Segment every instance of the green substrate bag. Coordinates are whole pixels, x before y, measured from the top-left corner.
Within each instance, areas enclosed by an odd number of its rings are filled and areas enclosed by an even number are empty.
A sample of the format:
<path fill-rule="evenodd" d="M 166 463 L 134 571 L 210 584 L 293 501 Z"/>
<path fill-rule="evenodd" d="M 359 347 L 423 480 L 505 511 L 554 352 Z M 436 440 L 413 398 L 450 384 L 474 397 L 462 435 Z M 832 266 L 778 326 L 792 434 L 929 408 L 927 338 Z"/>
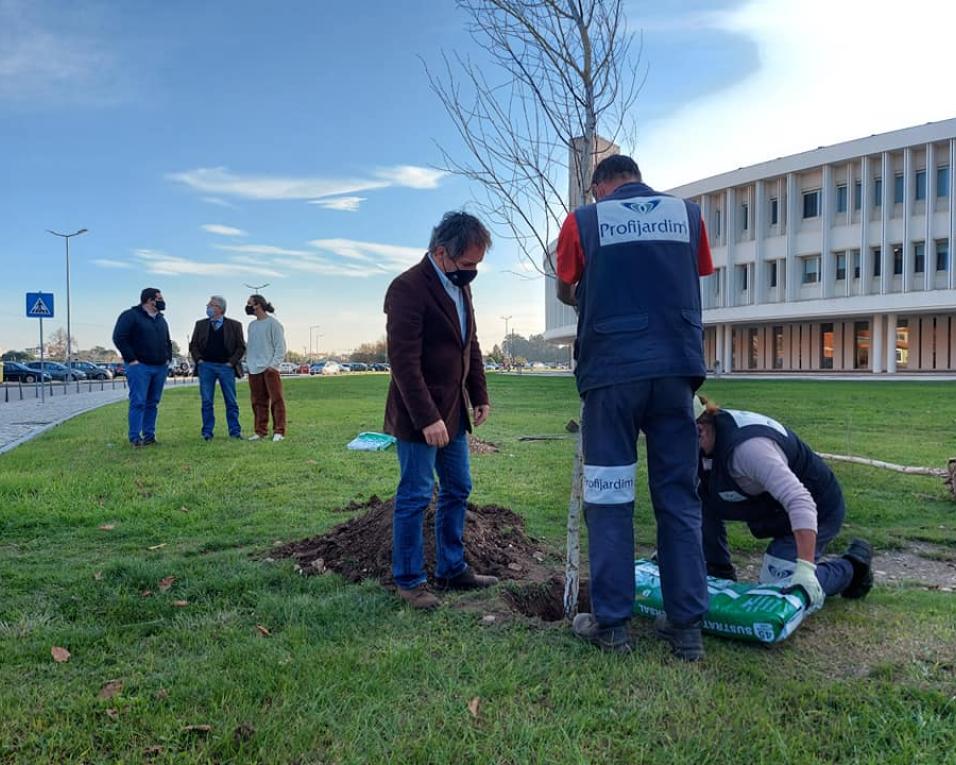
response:
<path fill-rule="evenodd" d="M 806 613 L 806 600 L 801 590 L 784 595 L 780 585 L 741 583 L 708 576 L 709 608 L 704 616 L 703 631 L 710 634 L 758 643 L 777 643 L 787 638 L 801 623 Z M 639 559 L 634 562 L 636 591 L 634 611 L 638 615 L 653 618 L 664 611 L 658 567 L 654 561 Z"/>

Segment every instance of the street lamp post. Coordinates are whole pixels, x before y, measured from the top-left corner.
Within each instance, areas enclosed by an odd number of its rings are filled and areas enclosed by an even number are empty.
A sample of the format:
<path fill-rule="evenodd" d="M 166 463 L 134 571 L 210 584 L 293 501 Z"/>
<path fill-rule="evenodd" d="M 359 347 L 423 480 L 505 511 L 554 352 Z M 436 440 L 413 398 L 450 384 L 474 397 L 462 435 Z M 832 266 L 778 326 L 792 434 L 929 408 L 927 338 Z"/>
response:
<path fill-rule="evenodd" d="M 87 228 L 82 228 L 70 234 L 65 234 L 50 230 L 47 231 L 56 236 L 63 238 L 65 242 L 66 260 L 66 299 L 67 333 L 66 362 L 68 370 L 72 371 L 71 363 L 72 357 L 71 313 L 70 290 L 71 282 L 70 273 L 70 239 L 88 232 Z"/>
<path fill-rule="evenodd" d="M 309 350 L 310 356 L 314 354 L 313 347 L 313 330 L 316 330 L 320 328 L 320 325 L 312 325 L 309 327 L 310 333 L 310 341 Z"/>
<path fill-rule="evenodd" d="M 505 321 L 505 336 L 503 344 L 503 352 L 505 356 L 506 360 L 511 360 L 508 351 L 508 339 L 509 335 L 508 330 L 508 323 L 512 318 L 511 314 L 508 316 L 499 317 Z"/>

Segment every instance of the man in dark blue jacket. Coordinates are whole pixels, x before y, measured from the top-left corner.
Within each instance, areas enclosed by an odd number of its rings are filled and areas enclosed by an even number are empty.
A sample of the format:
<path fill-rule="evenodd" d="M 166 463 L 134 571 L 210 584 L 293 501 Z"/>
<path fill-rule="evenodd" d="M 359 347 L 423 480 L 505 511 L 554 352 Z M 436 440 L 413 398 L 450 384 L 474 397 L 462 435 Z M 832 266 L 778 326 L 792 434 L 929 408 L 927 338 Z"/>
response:
<path fill-rule="evenodd" d="M 121 354 L 125 365 L 129 395 L 129 441 L 135 448 L 156 444 L 155 430 L 159 404 L 172 355 L 172 345 L 167 323 L 162 313 L 166 306 L 161 291 L 156 288 L 147 288 L 141 291 L 141 302 L 120 314 L 113 331 L 113 342 Z"/>
<path fill-rule="evenodd" d="M 591 613 L 577 615 L 573 627 L 575 634 L 607 650 L 623 652 L 632 649 L 628 629 L 635 594 L 633 517 L 638 433 L 645 432 L 651 498 L 658 526 L 657 544 L 665 611 L 658 619 L 657 630 L 680 658 L 693 661 L 702 658 L 701 620 L 708 604 L 705 564 L 701 546 L 701 505 L 696 493 L 697 439 L 691 397 L 705 377 L 699 278 L 713 270 L 706 233 L 698 205 L 657 192 L 642 182 L 639 166 L 629 157 L 614 154 L 597 165 L 591 182 L 596 202 L 579 208 L 563 224 L 557 246 L 558 298 L 579 308 L 574 371 L 583 403 L 584 509 L 589 535 Z"/>

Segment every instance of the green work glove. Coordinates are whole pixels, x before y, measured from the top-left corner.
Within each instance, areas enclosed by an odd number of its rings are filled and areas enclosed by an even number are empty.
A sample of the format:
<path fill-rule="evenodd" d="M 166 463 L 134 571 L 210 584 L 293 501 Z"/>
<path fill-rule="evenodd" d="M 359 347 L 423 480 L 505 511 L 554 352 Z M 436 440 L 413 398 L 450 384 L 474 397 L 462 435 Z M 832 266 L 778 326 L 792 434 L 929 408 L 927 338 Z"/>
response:
<path fill-rule="evenodd" d="M 816 565 L 803 559 L 796 559 L 796 567 L 787 584 L 784 592 L 790 592 L 799 587 L 804 590 L 810 601 L 807 607 L 807 615 L 811 614 L 820 609 L 824 602 L 825 596 L 816 574 Z"/>

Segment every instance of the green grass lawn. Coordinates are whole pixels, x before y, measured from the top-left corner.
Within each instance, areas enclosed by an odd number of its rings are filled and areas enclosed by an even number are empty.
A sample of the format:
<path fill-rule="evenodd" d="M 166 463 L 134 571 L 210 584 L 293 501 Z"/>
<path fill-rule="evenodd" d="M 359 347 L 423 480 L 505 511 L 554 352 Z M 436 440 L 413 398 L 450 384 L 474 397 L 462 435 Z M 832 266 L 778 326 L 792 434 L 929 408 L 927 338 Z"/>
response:
<path fill-rule="evenodd" d="M 523 763 L 527 762 L 716 763 L 956 763 L 956 596 L 910 584 L 876 588 L 864 602 L 833 599 L 785 644 L 767 649 L 707 637 L 704 665 L 689 666 L 672 661 L 644 621 L 634 621 L 639 650 L 629 657 L 606 656 L 573 639 L 566 627 L 515 620 L 482 626 L 482 595 L 449 597 L 449 605 L 432 614 L 413 613 L 375 583 L 348 584 L 335 575 L 301 577 L 288 561 L 262 562 L 272 544 L 319 533 L 349 517 L 332 511 L 353 499 L 392 494 L 398 473 L 394 453 L 348 453 L 343 446 L 360 430 L 379 430 L 386 384 L 384 375 L 288 381 L 289 438 L 281 444 L 228 441 L 222 411 L 215 441 L 201 441 L 198 390 L 170 390 L 161 405 L 157 448 L 133 451 L 125 443 L 125 404 L 113 405 L 76 419 L 0 458 L 0 762 Z M 817 449 L 939 467 L 956 454 L 956 408 L 949 383 L 717 382 L 703 390 L 725 406 L 758 410 L 783 420 Z M 479 434 L 502 447 L 499 453 L 473 458 L 474 501 L 509 506 L 524 516 L 530 533 L 562 548 L 573 441 L 518 442 L 518 435 L 559 434 L 580 409 L 571 378 L 491 377 L 492 418 Z M 847 494 L 849 530 L 835 544 L 839 552 L 851 534 L 868 536 L 883 550 L 925 540 L 956 556 L 956 510 L 941 481 L 840 464 L 835 467 Z M 638 541 L 653 542 L 653 523 L 644 490 L 637 511 Z M 755 554 L 763 545 L 735 527 L 730 542 L 740 553 Z M 119 679 L 123 689 L 111 699 L 97 698 L 103 685 Z M 52 661 L 51 646 L 66 647 L 73 656 L 66 664 Z M 252 424 L 242 387 L 244 427 Z M 171 575 L 176 581 L 164 592 L 158 582 Z M 209 732 L 185 730 L 190 725 L 211 725 Z M 480 698 L 477 718 L 467 707 Z"/>

